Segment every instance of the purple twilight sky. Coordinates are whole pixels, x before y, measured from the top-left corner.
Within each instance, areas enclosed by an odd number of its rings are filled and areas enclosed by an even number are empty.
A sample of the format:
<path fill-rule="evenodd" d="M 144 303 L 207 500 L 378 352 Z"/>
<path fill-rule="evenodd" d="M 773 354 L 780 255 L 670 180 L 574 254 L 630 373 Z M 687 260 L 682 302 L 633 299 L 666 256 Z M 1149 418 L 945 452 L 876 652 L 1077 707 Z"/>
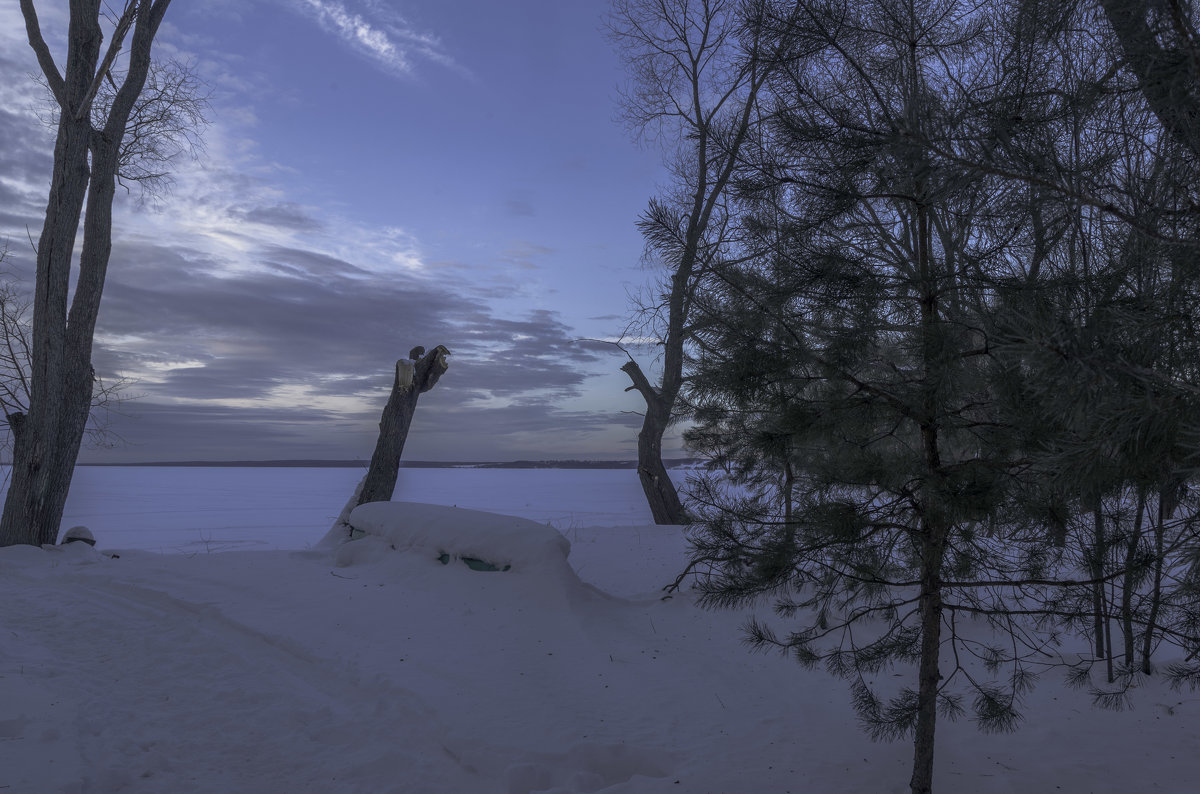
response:
<path fill-rule="evenodd" d="M 358 458 L 369 456 L 394 361 L 416 345 L 449 347 L 452 368 L 436 389 L 423 396 L 405 455 L 408 459 L 633 458 L 639 399 L 626 393 L 619 352 L 579 339 L 618 337 L 629 314 L 629 295 L 644 292 L 655 276 L 642 266 L 636 216 L 666 177 L 656 147 L 639 147 L 615 118 L 623 68 L 602 31 L 607 2 L 442 0 L 181 0 L 170 6 L 155 54 L 188 60 L 211 87 L 211 123 L 201 159 L 177 162 L 174 188 L 165 197 L 144 204 L 135 192 L 118 198 L 113 256 L 94 350 L 99 375 L 133 379 L 111 429 L 124 441 L 112 449 L 86 449 L 82 460 L 96 462 L 210 459 Z M 0 15 L 0 244 L 8 240 L 10 273 L 32 290 L 30 237 L 39 235 L 50 170 L 53 133 L 38 120 L 46 108 L 16 2 L 3 4 Z M 43 29 L 61 64 L 66 3 L 38 2 Z"/>

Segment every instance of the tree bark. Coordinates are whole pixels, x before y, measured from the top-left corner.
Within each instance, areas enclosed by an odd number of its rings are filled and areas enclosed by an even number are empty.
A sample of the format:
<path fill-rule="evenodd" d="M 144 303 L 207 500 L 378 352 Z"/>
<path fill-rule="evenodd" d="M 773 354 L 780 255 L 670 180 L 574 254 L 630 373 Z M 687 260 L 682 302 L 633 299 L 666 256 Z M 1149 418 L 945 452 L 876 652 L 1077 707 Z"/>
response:
<path fill-rule="evenodd" d="M 1139 487 L 1136 512 L 1132 530 L 1127 540 L 1125 559 L 1125 568 L 1122 582 L 1121 605 L 1121 613 L 1124 647 L 1124 658 L 1126 667 L 1132 671 L 1135 663 L 1135 638 L 1133 614 L 1133 602 L 1136 576 L 1135 563 L 1143 529 L 1143 522 L 1147 501 L 1147 493 L 1145 487 Z"/>
<path fill-rule="evenodd" d="M 0 545 L 55 542 L 90 408 L 94 377 L 91 362 L 92 339 L 111 247 L 112 204 L 119 151 L 128 121 L 149 69 L 151 44 L 171 0 L 141 0 L 137 3 L 128 71 L 101 130 L 94 129 L 90 104 L 96 81 L 104 76 L 97 69 L 103 37 L 99 21 L 101 0 L 78 0 L 71 5 L 65 73 L 60 75 L 42 35 L 32 0 L 20 0 L 28 37 L 60 110 L 50 191 L 42 233 L 38 241 L 33 320 L 29 411 L 23 418 L 8 417 L 15 441 L 10 483 L 0 521 Z M 85 197 L 88 206 L 80 258 L 80 275 L 68 317 L 71 265 Z M 104 62 L 110 62 L 120 42 L 113 40 Z"/>
<path fill-rule="evenodd" d="M 1160 4 L 1151 0 L 1098 0 L 1121 46 L 1126 62 L 1137 78 L 1139 87 L 1150 108 L 1169 135 L 1200 157 L 1200 97 L 1195 93 L 1200 77 L 1200 43 L 1195 40 L 1193 31 L 1177 27 L 1171 31 L 1175 35 L 1160 37 L 1160 32 L 1151 27 L 1151 20 Z"/>
<path fill-rule="evenodd" d="M 636 362 L 631 360 L 622 367 L 634 383 L 629 389 L 636 389 L 645 399 L 647 406 L 642 428 L 638 437 L 638 475 L 654 521 L 657 525 L 680 525 L 689 523 L 689 519 L 678 495 L 677 490 L 662 461 L 662 440 L 670 421 L 674 398 L 669 402 L 663 398 L 660 392 L 652 387 Z"/>
<path fill-rule="evenodd" d="M 1162 599 L 1162 593 L 1165 523 L 1172 517 L 1180 495 L 1179 484 L 1171 483 L 1162 487 L 1159 492 L 1157 515 L 1157 520 L 1153 526 L 1155 546 L 1152 589 L 1146 627 L 1142 639 L 1142 652 L 1141 669 L 1148 676 L 1152 671 L 1151 657 L 1154 645 L 1154 634 Z"/>
<path fill-rule="evenodd" d="M 419 395 L 432 389 L 448 368 L 447 357 L 450 351 L 439 345 L 426 355 L 422 348 L 414 348 L 409 359 L 397 361 L 392 389 L 379 424 L 380 432 L 367 474 L 362 483 L 356 504 L 391 500 L 398 476 L 399 465 Z"/>
<path fill-rule="evenodd" d="M 937 697 L 941 682 L 940 667 L 941 625 L 943 609 L 939 572 L 941 567 L 945 537 L 945 531 L 928 526 L 925 531 L 923 573 L 919 603 L 921 627 L 921 654 L 918 670 L 918 708 L 915 728 L 913 773 L 910 782 L 911 794 L 931 794 L 934 762 Z"/>
<path fill-rule="evenodd" d="M 49 197 L 37 250 L 32 339 L 30 411 L 17 422 L 8 417 L 15 441 L 10 484 L 0 522 L 0 545 L 49 543 L 55 540 L 66 495 L 57 484 L 68 478 L 74 460 L 67 461 L 58 443 L 59 428 L 70 423 L 61 397 L 64 354 L 67 291 L 76 235 L 90 176 L 88 158 L 91 129 L 90 119 L 78 120 L 72 110 L 85 97 L 100 53 L 99 0 L 86 3 L 82 14 L 72 14 L 68 31 L 69 53 L 66 76 L 61 78 L 42 40 L 32 2 L 22 1 L 29 38 L 42 66 L 55 76 L 50 79 L 60 106 Z"/>
<path fill-rule="evenodd" d="M 1092 586 L 1093 608 L 1093 623 L 1095 654 L 1098 659 L 1105 658 L 1106 604 L 1103 587 L 1104 561 L 1106 554 L 1102 513 L 1099 500 L 1093 511 L 1094 522 L 1092 544 L 1090 551 L 1090 573 L 1095 582 Z"/>
<path fill-rule="evenodd" d="M 941 682 L 940 665 L 941 631 L 943 608 L 941 576 L 946 544 L 950 529 L 947 507 L 939 502 L 943 497 L 929 492 L 929 484 L 921 501 L 921 580 L 918 606 L 921 625 L 921 653 L 918 665 L 918 693 L 914 740 L 914 756 L 910 788 L 911 794 L 932 794 L 938 697 Z M 919 423 L 927 478 L 931 484 L 943 477 L 937 389 L 944 366 L 939 355 L 937 328 L 940 321 L 939 282 L 932 254 L 932 220 L 929 208 L 923 202 L 925 186 L 919 177 L 914 184 L 915 207 L 914 220 L 915 262 L 921 286 L 922 369 L 923 373 L 922 419 Z M 914 50 L 913 57 L 911 98 L 918 96 Z M 907 111 L 915 126 L 915 106 L 910 98 Z"/>

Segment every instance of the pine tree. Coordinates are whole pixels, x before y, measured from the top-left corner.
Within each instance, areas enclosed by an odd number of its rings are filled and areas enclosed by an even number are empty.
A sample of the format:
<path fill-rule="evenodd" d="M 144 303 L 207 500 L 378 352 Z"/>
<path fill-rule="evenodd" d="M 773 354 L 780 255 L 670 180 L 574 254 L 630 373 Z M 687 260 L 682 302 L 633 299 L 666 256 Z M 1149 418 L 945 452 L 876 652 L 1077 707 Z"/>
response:
<path fill-rule="evenodd" d="M 1131 205 L 1116 212 L 1078 200 L 1086 181 L 1120 174 L 1108 145 L 1063 148 L 1065 118 L 1053 102 L 1028 96 L 1032 75 L 1010 74 L 1006 59 L 984 55 L 1020 51 L 1021 19 L 997 18 L 995 8 L 952 1 L 788 3 L 762 24 L 767 48 L 782 54 L 767 88 L 773 103 L 770 123 L 750 159 L 759 165 L 738 183 L 744 251 L 725 251 L 695 296 L 696 351 L 689 395 L 695 425 L 686 440 L 722 473 L 694 490 L 702 520 L 691 534 L 701 600 L 712 607 L 751 603 L 770 594 L 778 615 L 798 625 L 783 636 L 761 620 L 747 627 L 756 646 L 779 649 L 849 680 L 856 712 L 874 738 L 914 737 L 913 792 L 931 791 L 936 716 L 956 717 L 969 711 L 984 731 L 1013 729 L 1020 721 L 1020 702 L 1039 672 L 1067 663 L 1055 650 L 1066 632 L 1094 625 L 1095 658 L 1111 660 L 1111 618 L 1120 619 L 1127 663 L 1132 640 L 1196 643 L 1188 589 L 1163 592 L 1163 560 L 1177 559 L 1192 538 L 1194 521 L 1168 523 L 1171 508 L 1146 532 L 1156 494 L 1160 507 L 1178 505 L 1178 478 L 1188 465 L 1188 437 L 1200 424 L 1178 346 L 1166 357 L 1161 342 L 1178 339 L 1190 303 L 1187 269 L 1170 265 L 1172 252 L 1146 249 L 1146 219 Z M 1037 185 L 1003 163 L 1020 152 L 1074 168 L 1064 190 Z M 884 669 L 901 669 L 910 677 L 898 690 L 879 687 Z M 1098 699 L 1119 706 L 1124 688 L 1094 688 Z M 1113 108 L 1094 96 L 1074 110 L 1100 113 Z M 1075 667 L 1073 681 L 1090 686 L 1090 659 Z M 1104 224 L 1084 224 L 1079 206 L 1093 207 Z"/>

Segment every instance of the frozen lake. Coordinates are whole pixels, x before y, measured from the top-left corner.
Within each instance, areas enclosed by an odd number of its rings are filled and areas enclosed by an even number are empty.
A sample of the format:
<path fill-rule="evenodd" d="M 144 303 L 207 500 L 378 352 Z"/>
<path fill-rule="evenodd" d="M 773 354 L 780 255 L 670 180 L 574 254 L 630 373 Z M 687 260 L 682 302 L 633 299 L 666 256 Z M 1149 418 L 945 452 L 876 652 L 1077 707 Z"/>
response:
<path fill-rule="evenodd" d="M 63 519 L 65 527 L 83 523 L 93 531 L 101 548 L 133 548 L 188 553 L 246 548 L 271 549 L 302 549 L 316 543 L 327 531 L 364 472 L 353 468 L 130 467 L 78 467 Z M 652 523 L 635 470 L 505 469 L 401 469 L 394 498 L 510 514 L 549 523 L 569 534 L 571 527 L 590 526 L 643 525 Z M 676 473 L 681 483 L 686 473 Z"/>

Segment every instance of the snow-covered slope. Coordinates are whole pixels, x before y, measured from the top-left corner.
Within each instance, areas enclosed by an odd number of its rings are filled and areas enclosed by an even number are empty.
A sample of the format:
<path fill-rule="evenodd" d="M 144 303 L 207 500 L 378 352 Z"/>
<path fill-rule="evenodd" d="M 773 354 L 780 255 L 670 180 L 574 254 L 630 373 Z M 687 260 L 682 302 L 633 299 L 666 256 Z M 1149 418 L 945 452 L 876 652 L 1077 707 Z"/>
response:
<path fill-rule="evenodd" d="M 180 555 L 123 552 L 113 560 L 88 547 L 0 549 L 0 790 L 6 792 L 255 792 L 729 792 L 901 792 L 906 790 L 911 752 L 907 744 L 873 744 L 856 728 L 844 684 L 777 657 L 748 654 L 737 629 L 747 614 L 701 612 L 686 593 L 663 601 L 660 590 L 682 566 L 684 543 L 677 527 L 578 528 L 565 533 L 523 520 L 472 511 L 397 504 L 370 507 L 351 517 L 367 534 L 334 550 Z M 1171 693 L 1150 682 L 1125 714 L 1094 711 L 1083 696 L 1047 678 L 1033 694 L 1022 731 L 1002 737 L 980 735 L 970 723 L 940 724 L 937 783 L 940 792 L 1191 792 L 1200 773 L 1200 695 Z M 510 570 L 473 571 L 462 558 L 486 560 Z"/>

